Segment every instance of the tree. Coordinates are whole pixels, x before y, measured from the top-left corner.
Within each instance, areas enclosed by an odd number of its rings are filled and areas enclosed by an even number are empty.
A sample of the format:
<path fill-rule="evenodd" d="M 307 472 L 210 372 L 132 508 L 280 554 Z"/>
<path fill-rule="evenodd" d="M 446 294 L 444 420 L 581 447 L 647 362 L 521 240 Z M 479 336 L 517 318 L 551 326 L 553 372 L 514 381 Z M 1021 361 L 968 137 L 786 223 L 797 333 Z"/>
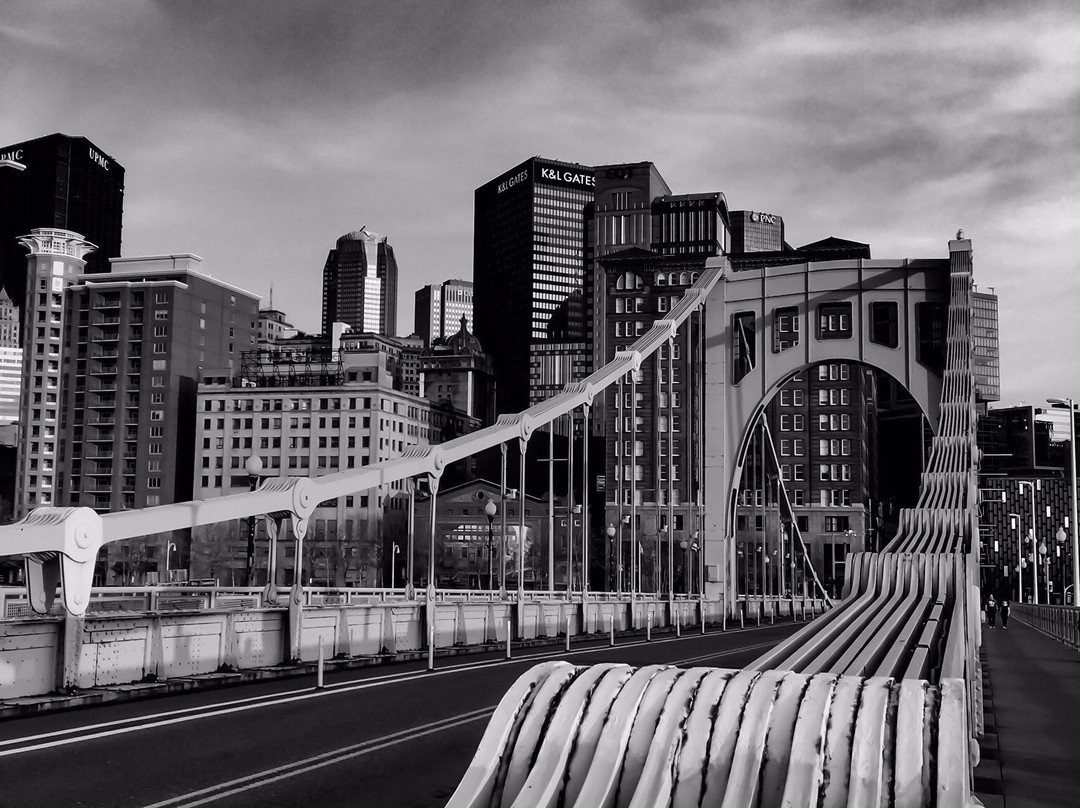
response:
<path fill-rule="evenodd" d="M 191 577 L 195 579 L 212 578 L 219 583 L 235 584 L 236 563 L 234 556 L 235 547 L 230 537 L 230 523 L 217 523 L 197 527 L 192 530 L 191 557 Z M 228 581 L 219 580 L 222 573 L 228 575 Z"/>

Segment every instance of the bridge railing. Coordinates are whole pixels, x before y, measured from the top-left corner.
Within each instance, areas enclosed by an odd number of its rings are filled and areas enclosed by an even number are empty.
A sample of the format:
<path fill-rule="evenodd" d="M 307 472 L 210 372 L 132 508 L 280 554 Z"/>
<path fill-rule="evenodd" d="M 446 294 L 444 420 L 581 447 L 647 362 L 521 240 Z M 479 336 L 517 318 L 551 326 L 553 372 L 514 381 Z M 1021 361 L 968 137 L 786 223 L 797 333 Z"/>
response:
<path fill-rule="evenodd" d="M 1042 605 L 1013 603 L 1010 608 L 1013 616 L 1054 638 L 1080 650 L 1080 607 L 1074 606 Z"/>

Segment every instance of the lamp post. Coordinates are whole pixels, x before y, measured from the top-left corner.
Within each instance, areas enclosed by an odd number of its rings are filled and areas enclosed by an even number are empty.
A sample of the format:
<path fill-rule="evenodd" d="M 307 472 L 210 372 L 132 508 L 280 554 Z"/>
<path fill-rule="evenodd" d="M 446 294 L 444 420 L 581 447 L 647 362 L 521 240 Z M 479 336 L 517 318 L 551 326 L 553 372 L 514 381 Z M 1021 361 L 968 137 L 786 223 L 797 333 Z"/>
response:
<path fill-rule="evenodd" d="M 606 534 L 608 538 L 608 560 L 609 576 L 607 582 L 608 586 L 611 586 L 610 573 L 610 560 L 613 553 L 613 547 L 616 530 L 614 524 L 609 522 L 609 523 L 606 529 Z M 617 569 L 616 574 L 621 576 L 621 570 Z M 621 587 L 616 587 L 617 589 L 621 589 Z"/>
<path fill-rule="evenodd" d="M 1022 570 L 1026 566 L 1023 555 L 1023 545 L 1020 535 L 1020 521 L 1022 517 L 1019 513 L 1008 512 L 1007 516 L 1010 522 L 1010 528 L 1016 530 L 1017 534 L 1017 561 L 1016 570 L 1018 579 L 1017 588 L 1017 595 L 1016 602 L 1023 603 L 1023 575 Z M 1016 520 L 1014 524 L 1013 520 L 1014 516 Z"/>
<path fill-rule="evenodd" d="M 391 568 L 391 590 L 396 588 L 397 555 L 401 552 L 400 546 L 396 543 L 392 543 Z"/>
<path fill-rule="evenodd" d="M 166 561 L 166 566 L 165 570 L 166 574 L 166 582 L 172 581 L 171 580 L 170 555 L 172 550 L 177 550 L 177 545 L 170 541 L 167 542 Z"/>
<path fill-rule="evenodd" d="M 683 539 L 680 543 L 680 547 L 683 552 L 683 567 L 684 587 L 686 594 L 690 594 L 690 590 L 689 559 L 688 555 L 689 542 Z"/>
<path fill-rule="evenodd" d="M 1035 492 L 1037 487 L 1041 489 L 1041 481 L 1034 481 L 1019 480 L 1018 484 L 1021 494 L 1025 485 L 1027 486 L 1030 492 L 1031 506 L 1031 523 L 1028 541 L 1032 546 L 1031 554 L 1033 562 L 1037 562 L 1036 551 L 1036 545 L 1037 541 L 1035 523 Z M 1039 605 L 1039 599 L 1038 590 L 1039 586 L 1038 579 L 1038 563 L 1033 565 L 1033 604 Z"/>
<path fill-rule="evenodd" d="M 253 513 L 248 519 L 247 556 L 247 586 L 254 585 L 253 578 L 255 555 L 255 517 Z M 245 469 L 249 477 L 249 490 L 253 492 L 258 488 L 260 475 L 263 469 L 263 463 L 257 455 L 251 455 L 245 462 Z"/>
<path fill-rule="evenodd" d="M 1068 407 L 1069 413 L 1070 439 L 1070 459 L 1072 483 L 1071 488 L 1071 513 L 1069 526 L 1071 531 L 1072 571 L 1072 582 L 1074 606 L 1076 602 L 1077 587 L 1080 583 L 1080 541 L 1078 541 L 1077 510 L 1077 461 L 1075 420 L 1076 416 L 1074 400 L 1070 397 L 1064 398 L 1047 398 L 1048 403 L 1055 405 L 1064 405 Z M 1064 540 L 1064 531 L 1059 527 L 1059 542 Z"/>
<path fill-rule="evenodd" d="M 488 590 L 493 592 L 493 521 L 498 512 L 498 508 L 493 499 L 488 499 L 484 507 L 484 512 L 488 521 L 488 558 L 489 562 L 488 579 Z"/>

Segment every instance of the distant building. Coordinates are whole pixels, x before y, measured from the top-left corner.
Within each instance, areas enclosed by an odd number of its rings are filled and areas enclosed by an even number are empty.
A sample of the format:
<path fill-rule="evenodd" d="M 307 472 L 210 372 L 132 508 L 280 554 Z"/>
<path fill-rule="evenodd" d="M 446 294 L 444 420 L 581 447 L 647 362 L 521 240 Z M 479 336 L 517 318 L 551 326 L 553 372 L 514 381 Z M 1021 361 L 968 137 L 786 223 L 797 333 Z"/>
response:
<path fill-rule="evenodd" d="M 475 333 L 491 355 L 499 386 L 497 409 L 503 413 L 519 411 L 549 396 L 556 377 L 571 381 L 582 376 L 591 363 L 590 319 L 585 275 L 588 244 L 586 215 L 593 201 L 595 174 L 591 167 L 533 157 L 475 189 L 474 230 Z M 532 355 L 545 356 L 539 368 L 530 362 Z M 553 368 L 544 379 L 545 368 Z"/>
<path fill-rule="evenodd" d="M 466 315 L 462 314 L 458 332 L 445 339 L 439 339 L 420 356 L 420 394 L 435 406 L 466 416 L 474 422 L 476 428 L 494 423 L 496 390 L 490 359 L 477 338 L 468 331 Z"/>
<path fill-rule="evenodd" d="M 195 459 L 196 386 L 204 367 L 237 367 L 242 351 L 253 349 L 256 337 L 258 297 L 202 273 L 200 257 L 189 254 L 114 259 L 109 275 L 81 275 L 68 290 L 64 327 L 67 350 L 61 387 L 61 422 L 69 436 L 57 459 L 62 472 L 56 483 L 58 505 L 90 507 L 102 513 L 192 500 Z M 170 550 L 173 542 L 183 554 L 186 535 L 175 534 L 165 537 L 107 546 L 100 555 L 99 582 L 142 581 L 145 573 L 160 573 L 159 564 L 179 565 L 181 559 Z"/>
<path fill-rule="evenodd" d="M 756 211 L 740 210 L 730 212 L 730 230 L 731 234 L 730 251 L 734 254 L 749 252 L 776 252 L 784 250 L 788 246 L 784 239 L 784 221 L 780 215 Z"/>
<path fill-rule="evenodd" d="M 17 421 L 19 417 L 23 351 L 20 347 L 20 310 L 12 301 L 6 290 L 0 288 L 0 425 Z"/>
<path fill-rule="evenodd" d="M 473 302 L 474 288 L 472 282 L 461 280 L 447 280 L 440 284 L 427 285 L 415 293 L 415 308 L 414 333 L 421 337 L 425 347 L 430 347 L 436 339 L 446 338 L 456 331 L 462 316 L 466 317 L 467 326 L 473 328 Z"/>
<path fill-rule="evenodd" d="M 0 147 L 0 159 L 11 159 L 25 166 L 23 171 L 0 169 L 0 282 L 16 305 L 23 308 L 26 296 L 26 254 L 19 244 L 19 238 L 35 229 L 61 229 L 75 232 L 98 248 L 86 257 L 85 273 L 110 272 L 109 258 L 121 255 L 121 244 L 125 169 L 112 157 L 85 137 L 57 133 L 32 140 Z"/>
<path fill-rule="evenodd" d="M 398 341 L 401 346 L 401 389 L 409 395 L 420 397 L 420 373 L 421 357 L 425 349 L 424 340 L 417 334 L 412 334 L 407 337 L 399 338 Z"/>
<path fill-rule="evenodd" d="M 396 335 L 396 325 L 398 270 L 393 250 L 385 236 L 362 229 L 342 236 L 328 255 L 323 272 L 322 331 L 329 335 L 333 322 L 343 322 L 360 332 Z"/>
<path fill-rule="evenodd" d="M 201 499 L 247 490 L 252 483 L 244 465 L 251 456 L 259 458 L 262 476 L 323 476 L 400 456 L 411 445 L 442 442 L 447 436 L 469 432 L 469 419 L 431 407 L 428 402 L 400 390 L 400 345 L 383 335 L 350 333 L 341 339 L 338 351 L 323 337 L 288 340 L 278 346 L 243 355 L 239 374 L 207 371 L 198 388 L 198 416 L 196 428 L 195 497 Z M 405 539 L 408 499 L 403 481 L 319 504 L 312 517 L 303 561 L 307 580 L 326 585 L 389 585 L 390 546 Z M 195 532 L 191 554 L 192 576 L 245 585 L 247 520 L 239 520 Z M 284 583 L 291 583 L 297 566 L 289 541 L 281 541 L 279 563 Z M 259 542 L 258 583 L 265 582 L 265 533 L 260 519 L 256 527 Z"/>
<path fill-rule="evenodd" d="M 284 313 L 275 309 L 261 309 L 259 312 L 257 342 L 260 347 L 272 345 L 286 338 L 297 336 L 298 330 L 287 321 Z"/>
<path fill-rule="evenodd" d="M 20 318 L 21 304 L 16 304 L 9 295 L 6 289 L 0 289 L 0 347 L 16 348 L 20 346 Z"/>
<path fill-rule="evenodd" d="M 37 506 L 62 504 L 59 495 L 64 477 L 61 471 L 66 426 L 68 422 L 61 397 L 64 385 L 62 364 L 66 345 L 70 345 L 71 335 L 64 333 L 71 318 L 70 308 L 66 305 L 65 292 L 84 271 L 86 255 L 96 248 L 77 233 L 60 229 L 36 229 L 18 241 L 30 254 L 23 259 L 27 304 L 24 314 L 25 322 L 32 325 L 32 329 L 24 329 L 26 358 L 23 362 L 19 411 L 18 468 L 15 489 L 14 515 L 19 518 Z"/>
<path fill-rule="evenodd" d="M 975 381 L 977 401 L 983 404 L 1000 400 L 1000 358 L 998 322 L 998 297 L 992 292 L 974 291 L 972 297 L 972 327 Z"/>

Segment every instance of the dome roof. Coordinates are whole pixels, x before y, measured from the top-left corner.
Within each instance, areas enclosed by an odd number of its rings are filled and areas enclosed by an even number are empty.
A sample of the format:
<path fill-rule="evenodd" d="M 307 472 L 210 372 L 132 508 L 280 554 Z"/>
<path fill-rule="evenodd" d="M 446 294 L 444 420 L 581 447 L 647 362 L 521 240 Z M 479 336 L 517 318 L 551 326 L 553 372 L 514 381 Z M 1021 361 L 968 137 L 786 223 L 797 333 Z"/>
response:
<path fill-rule="evenodd" d="M 461 321 L 461 327 L 459 331 L 445 340 L 446 345 L 450 348 L 451 353 L 458 355 L 466 354 L 483 355 L 484 351 L 480 342 L 475 335 L 468 331 L 467 324 L 467 317 L 462 314 Z"/>

